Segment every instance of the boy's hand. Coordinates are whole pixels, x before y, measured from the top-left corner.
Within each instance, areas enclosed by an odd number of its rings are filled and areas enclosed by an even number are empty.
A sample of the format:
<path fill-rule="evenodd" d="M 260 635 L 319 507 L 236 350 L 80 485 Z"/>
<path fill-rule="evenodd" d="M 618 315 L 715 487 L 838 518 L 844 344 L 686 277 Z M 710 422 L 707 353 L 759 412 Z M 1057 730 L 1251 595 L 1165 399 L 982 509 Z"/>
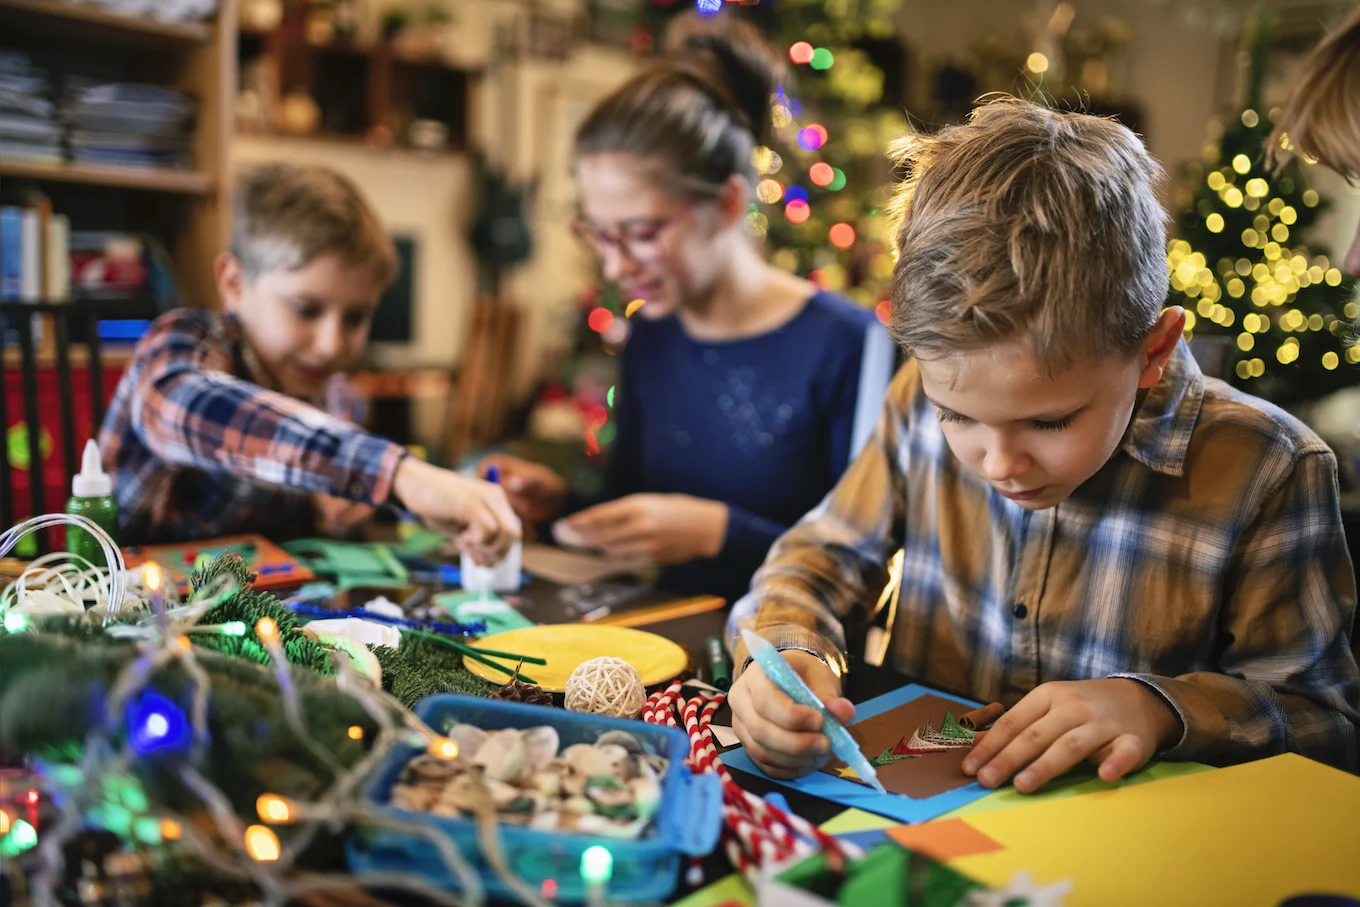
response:
<path fill-rule="evenodd" d="M 584 547 L 599 549 L 611 557 L 658 565 L 680 564 L 698 558 L 714 557 L 720 552 L 726 533 L 729 508 L 720 502 L 679 494 L 658 494 L 643 493 L 630 495 L 583 510 L 563 521 Z"/>
<path fill-rule="evenodd" d="M 1157 752 L 1172 744 L 1181 734 L 1181 721 L 1168 704 L 1150 687 L 1130 678 L 1044 683 L 1032 691 L 982 735 L 962 765 L 965 773 L 974 774 L 984 787 L 997 787 L 1013 776 L 1015 789 L 1029 794 L 1087 758 L 1099 766 L 1099 778 L 1111 783 L 1143 765 Z"/>
<path fill-rule="evenodd" d="M 796 778 L 818 769 L 830 756 L 830 740 L 821 732 L 823 717 L 816 709 L 796 703 L 773 684 L 754 661 L 736 680 L 727 696 L 733 715 L 733 729 L 758 767 L 772 778 Z M 807 652 L 788 650 L 781 653 L 838 720 L 845 724 L 853 720 L 855 708 L 841 693 L 840 679 L 824 662 Z"/>
<path fill-rule="evenodd" d="M 415 457 L 407 456 L 401 462 L 394 477 L 393 492 L 407 509 L 438 528 L 458 533 L 464 550 L 480 565 L 498 563 L 521 536 L 520 522 L 514 513 L 501 487 L 428 464 Z"/>
<path fill-rule="evenodd" d="M 568 484 L 562 477 L 543 465 L 512 456 L 499 454 L 486 457 L 478 465 L 478 474 L 485 479 L 491 466 L 495 465 L 500 475 L 500 482 L 514 510 L 525 522 L 533 524 L 545 522 L 556 516 L 568 491 Z"/>

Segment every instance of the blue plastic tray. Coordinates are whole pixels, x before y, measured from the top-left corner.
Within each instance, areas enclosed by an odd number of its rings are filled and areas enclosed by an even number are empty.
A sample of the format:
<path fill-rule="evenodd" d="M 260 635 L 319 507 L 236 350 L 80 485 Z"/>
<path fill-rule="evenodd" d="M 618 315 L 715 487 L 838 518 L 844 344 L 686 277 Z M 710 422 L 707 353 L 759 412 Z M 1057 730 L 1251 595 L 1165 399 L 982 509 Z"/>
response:
<path fill-rule="evenodd" d="M 608 887 L 608 900 L 619 902 L 658 901 L 671 895 L 679 878 L 682 857 L 707 855 L 716 847 L 722 825 L 722 789 L 716 774 L 693 775 L 683 763 L 689 752 L 689 739 L 679 729 L 557 709 L 464 696 L 441 695 L 425 698 L 415 713 L 437 731 L 444 732 L 459 722 L 489 730 L 551 726 L 558 731 L 562 747 L 593 742 L 607 730 L 626 730 L 671 763 L 662 782 L 662 800 L 656 819 L 644 837 L 633 841 L 564 832 L 546 832 L 513 825 L 499 825 L 502 848 L 513 871 L 535 889 L 552 879 L 558 903 L 583 902 L 588 895 L 579 873 L 582 852 L 600 844 L 613 854 L 613 874 Z M 364 829 L 352 836 L 348 849 L 350 869 L 357 874 L 398 871 L 416 874 L 441 887 L 458 891 L 460 882 L 446 869 L 433 844 L 421 837 L 377 829 Z M 433 827 L 452 838 L 494 898 L 512 895 L 483 858 L 472 821 L 394 808 L 387 801 L 407 762 L 420 751 L 405 746 L 393 752 L 363 791 L 368 802 L 390 817 Z"/>

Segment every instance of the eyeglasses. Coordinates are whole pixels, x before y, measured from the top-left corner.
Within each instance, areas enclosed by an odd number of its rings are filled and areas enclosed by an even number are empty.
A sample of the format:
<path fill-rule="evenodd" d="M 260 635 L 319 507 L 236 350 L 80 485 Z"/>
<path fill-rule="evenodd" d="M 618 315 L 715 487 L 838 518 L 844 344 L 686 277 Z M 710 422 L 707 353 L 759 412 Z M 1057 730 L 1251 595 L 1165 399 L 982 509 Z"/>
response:
<path fill-rule="evenodd" d="M 640 262 L 651 262 L 660 255 L 662 235 L 669 229 L 691 213 L 693 205 L 688 203 L 667 218 L 645 222 L 635 222 L 621 229 L 604 229 L 593 225 L 578 215 L 571 224 L 572 231 L 594 254 L 602 256 L 606 250 L 617 250 Z"/>

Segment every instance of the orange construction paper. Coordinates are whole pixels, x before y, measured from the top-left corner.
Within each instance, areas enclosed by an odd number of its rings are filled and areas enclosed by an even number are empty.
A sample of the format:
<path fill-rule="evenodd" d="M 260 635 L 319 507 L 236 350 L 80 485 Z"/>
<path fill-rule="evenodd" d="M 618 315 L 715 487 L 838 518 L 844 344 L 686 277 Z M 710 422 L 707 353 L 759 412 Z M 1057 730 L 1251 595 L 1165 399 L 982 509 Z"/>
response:
<path fill-rule="evenodd" d="M 900 825 L 886 830 L 886 834 L 898 844 L 912 851 L 943 862 L 963 857 L 987 853 L 1002 849 L 1002 845 L 964 820 L 956 818 L 923 823 L 916 825 Z"/>

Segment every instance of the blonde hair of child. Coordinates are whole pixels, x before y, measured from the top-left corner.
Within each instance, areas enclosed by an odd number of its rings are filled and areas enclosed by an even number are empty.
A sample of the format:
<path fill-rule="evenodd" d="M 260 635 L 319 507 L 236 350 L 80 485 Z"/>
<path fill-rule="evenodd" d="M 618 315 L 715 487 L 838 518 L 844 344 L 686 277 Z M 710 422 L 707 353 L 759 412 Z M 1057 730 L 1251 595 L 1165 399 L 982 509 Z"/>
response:
<path fill-rule="evenodd" d="M 368 270 L 383 287 L 395 280 L 399 266 L 393 243 L 372 207 L 350 179 L 325 166 L 271 163 L 253 168 L 241 177 L 235 194 L 233 227 L 229 250 L 240 262 L 248 280 L 271 270 L 298 271 L 326 254 L 336 254 L 347 266 Z"/>
<path fill-rule="evenodd" d="M 966 124 L 944 128 L 934 135 L 910 134 L 895 144 L 891 156 L 905 175 L 894 200 L 897 258 L 893 278 L 891 331 L 907 351 L 925 360 L 982 348 L 1019 336 L 1029 336 L 1037 362 L 1047 375 L 1058 374 L 1074 364 L 1133 352 L 1156 323 L 1168 293 L 1165 215 L 1156 191 L 1164 173 L 1135 134 L 1112 119 L 1053 110 L 1012 97 L 999 97 L 977 107 Z"/>

